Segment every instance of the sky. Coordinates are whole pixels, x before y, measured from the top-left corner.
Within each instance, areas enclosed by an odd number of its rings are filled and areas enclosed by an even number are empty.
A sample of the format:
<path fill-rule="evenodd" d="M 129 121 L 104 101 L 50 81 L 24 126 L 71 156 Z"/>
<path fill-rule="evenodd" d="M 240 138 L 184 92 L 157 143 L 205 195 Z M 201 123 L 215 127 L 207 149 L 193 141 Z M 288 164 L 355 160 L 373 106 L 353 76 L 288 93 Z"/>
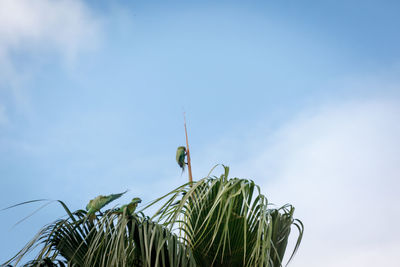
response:
<path fill-rule="evenodd" d="M 399 209 L 400 167 L 400 34 L 400 4 L 396 1 L 158 1 L 0 0 L 0 209 L 31 199 L 61 199 L 73 210 L 82 208 L 97 195 L 130 191 L 119 201 L 124 202 L 138 195 L 145 204 L 187 181 L 175 162 L 176 147 L 184 144 L 183 111 L 186 115 L 194 177 L 200 180 L 216 164 L 229 165 L 231 176 L 254 180 L 271 202 L 279 206 L 291 202 L 296 208 L 295 216 L 306 224 L 303 242 L 290 267 L 398 266 L 397 253 L 400 249 Z M 53 202 L 21 223 L 16 223 L 39 208 L 39 203 L 0 211 L 0 263 L 13 256 L 44 225 L 64 215 L 62 208 Z M 223 170 L 217 168 L 213 173 L 217 175 Z"/>

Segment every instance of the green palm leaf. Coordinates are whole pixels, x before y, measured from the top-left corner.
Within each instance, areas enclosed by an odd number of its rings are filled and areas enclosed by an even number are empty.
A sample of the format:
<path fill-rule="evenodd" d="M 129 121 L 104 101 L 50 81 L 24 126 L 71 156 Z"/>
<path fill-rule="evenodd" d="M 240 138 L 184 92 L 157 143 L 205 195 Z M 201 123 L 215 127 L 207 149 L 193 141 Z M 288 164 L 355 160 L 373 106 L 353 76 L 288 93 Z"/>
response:
<path fill-rule="evenodd" d="M 260 193 L 260 189 L 253 181 L 244 179 L 228 179 L 229 168 L 224 166 L 225 173 L 218 177 L 207 177 L 197 182 L 192 187 L 188 184 L 178 188 L 151 204 L 151 206 L 167 197 L 166 203 L 159 210 L 153 219 L 181 233 L 181 238 L 192 250 L 198 266 L 268 266 L 275 267 L 282 266 L 282 262 L 286 248 L 291 227 L 295 225 L 299 230 L 299 236 L 293 254 L 297 250 L 302 238 L 304 228 L 300 221 L 293 218 L 294 207 L 287 205 L 278 209 L 271 208 L 266 197 Z"/>
<path fill-rule="evenodd" d="M 65 219 L 61 219 L 43 227 L 35 237 L 14 257 L 5 263 L 16 265 L 21 261 L 23 257 L 37 247 L 42 247 L 34 260 L 26 265 L 31 266 L 36 266 L 35 264 L 42 262 L 53 262 L 55 266 L 61 262 L 73 266 L 147 266 L 195 266 L 195 261 L 190 249 L 179 241 L 179 237 L 164 226 L 153 222 L 140 214 L 130 214 L 127 208 L 123 213 L 116 214 L 113 210 L 108 210 L 103 214 L 95 216 L 95 220 L 87 220 L 87 211 L 81 210 L 72 213 L 64 203 L 60 202 L 69 216 Z"/>

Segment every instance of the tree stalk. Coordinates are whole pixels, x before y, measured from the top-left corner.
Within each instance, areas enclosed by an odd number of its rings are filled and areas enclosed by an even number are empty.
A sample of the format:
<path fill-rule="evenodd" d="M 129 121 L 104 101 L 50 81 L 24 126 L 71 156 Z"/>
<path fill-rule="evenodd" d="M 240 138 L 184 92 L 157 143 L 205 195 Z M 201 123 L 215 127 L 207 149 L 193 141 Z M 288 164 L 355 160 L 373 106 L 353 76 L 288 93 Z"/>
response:
<path fill-rule="evenodd" d="M 186 150 L 187 158 L 188 172 L 188 176 L 190 184 L 191 186 L 192 182 L 192 176 L 191 161 L 189 147 L 188 138 L 186 122 L 185 112 L 184 115 L 184 124 L 186 140 Z"/>

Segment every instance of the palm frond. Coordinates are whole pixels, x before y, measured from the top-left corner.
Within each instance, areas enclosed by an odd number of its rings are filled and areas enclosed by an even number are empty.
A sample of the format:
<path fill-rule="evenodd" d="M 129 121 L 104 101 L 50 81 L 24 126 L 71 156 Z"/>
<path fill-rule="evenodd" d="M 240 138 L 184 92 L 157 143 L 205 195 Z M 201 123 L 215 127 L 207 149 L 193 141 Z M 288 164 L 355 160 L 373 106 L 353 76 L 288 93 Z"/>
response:
<path fill-rule="evenodd" d="M 39 246 L 40 251 L 34 260 L 27 264 L 32 266 L 36 263 L 52 261 L 54 265 L 66 262 L 69 266 L 186 266 L 195 266 L 195 261 L 190 249 L 186 247 L 180 242 L 178 237 L 166 227 L 153 222 L 147 217 L 137 214 L 130 215 L 125 212 L 117 214 L 111 209 L 102 214 L 97 214 L 94 220 L 88 220 L 86 211 L 79 210 L 72 213 L 65 204 L 60 201 L 68 215 L 67 219 L 60 219 L 42 228 L 38 233 L 18 254 L 4 264 L 18 264 L 24 256 Z"/>
<path fill-rule="evenodd" d="M 271 208 L 266 197 L 260 193 L 260 189 L 253 181 L 239 178 L 228 179 L 229 168 L 224 166 L 224 173 L 219 177 L 207 177 L 196 182 L 192 186 L 188 184 L 175 189 L 157 201 L 167 199 L 155 215 L 153 219 L 180 233 L 181 240 L 191 248 L 199 266 L 268 266 L 275 267 L 282 266 L 282 261 L 286 249 L 291 227 L 295 225 L 299 230 L 299 237 L 293 253 L 298 249 L 304 229 L 301 221 L 293 219 L 294 207 L 287 205 L 278 209 Z"/>

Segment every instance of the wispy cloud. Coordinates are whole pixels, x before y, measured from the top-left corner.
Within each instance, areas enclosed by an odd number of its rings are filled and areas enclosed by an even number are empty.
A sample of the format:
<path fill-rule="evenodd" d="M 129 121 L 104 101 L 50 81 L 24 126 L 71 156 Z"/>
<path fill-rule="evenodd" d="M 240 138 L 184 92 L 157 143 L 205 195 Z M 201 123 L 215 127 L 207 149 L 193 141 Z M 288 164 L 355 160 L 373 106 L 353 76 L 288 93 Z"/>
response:
<path fill-rule="evenodd" d="M 7 105 L 18 106 L 26 106 L 28 101 L 23 89 L 29 79 L 33 74 L 35 69 L 43 63 L 43 59 L 51 55 L 56 55 L 67 63 L 73 62 L 77 57 L 81 50 L 93 47 L 98 39 L 100 31 L 100 21 L 82 1 L 78 0 L 62 0 L 58 1 L 42 0 L 33 1 L 25 0 L 2 0 L 0 3 L 0 88 L 3 95 L 8 94 L 7 99 L 15 103 Z M 25 62 L 30 58 L 34 58 L 33 64 L 30 68 L 20 62 Z"/>
<path fill-rule="evenodd" d="M 29 51 L 42 49 L 46 49 L 52 47 L 58 50 L 66 57 L 73 57 L 81 49 L 88 46 L 93 45 L 93 41 L 97 36 L 99 28 L 98 21 L 91 13 L 87 6 L 82 2 L 78 0 L 62 0 L 58 1 L 42 0 L 35 1 L 23 0 L 4 0 L 0 2 L 0 49 L 4 52 L 9 53 L 13 50 L 20 49 L 25 49 Z"/>
<path fill-rule="evenodd" d="M 400 247 L 400 231 L 397 225 L 400 215 L 398 187 L 400 189 L 400 128 L 398 121 L 400 114 L 400 99 L 374 98 L 350 101 L 335 101 L 308 108 L 298 113 L 291 119 L 274 128 L 265 125 L 256 129 L 247 129 L 248 133 L 238 138 L 231 137 L 213 145 L 211 149 L 202 152 L 201 158 L 207 158 L 206 154 L 231 166 L 232 176 L 254 179 L 271 202 L 279 206 L 288 203 L 293 204 L 296 208 L 295 216 L 303 221 L 306 227 L 303 243 L 292 265 L 298 267 L 339 266 L 343 267 L 364 266 L 385 266 L 392 267 L 397 266 L 397 252 Z M 201 164 L 204 172 L 209 164 L 209 159 Z"/>
<path fill-rule="evenodd" d="M 391 100 L 374 100 L 370 101 L 340 103 L 321 107 L 303 113 L 263 140 L 256 140 L 261 144 L 248 162 L 242 164 L 243 168 L 239 172 L 245 172 L 261 184 L 264 192 L 272 202 L 280 205 L 289 202 L 297 207 L 296 216 L 302 219 L 306 226 L 305 238 L 300 252 L 293 266 L 394 266 L 398 264 L 394 252 L 400 248 L 400 231 L 396 225 L 400 217 L 400 209 L 397 204 L 400 200 L 397 190 L 400 186 L 399 174 L 400 170 L 400 128 L 398 124 L 400 113 L 400 102 Z"/>

